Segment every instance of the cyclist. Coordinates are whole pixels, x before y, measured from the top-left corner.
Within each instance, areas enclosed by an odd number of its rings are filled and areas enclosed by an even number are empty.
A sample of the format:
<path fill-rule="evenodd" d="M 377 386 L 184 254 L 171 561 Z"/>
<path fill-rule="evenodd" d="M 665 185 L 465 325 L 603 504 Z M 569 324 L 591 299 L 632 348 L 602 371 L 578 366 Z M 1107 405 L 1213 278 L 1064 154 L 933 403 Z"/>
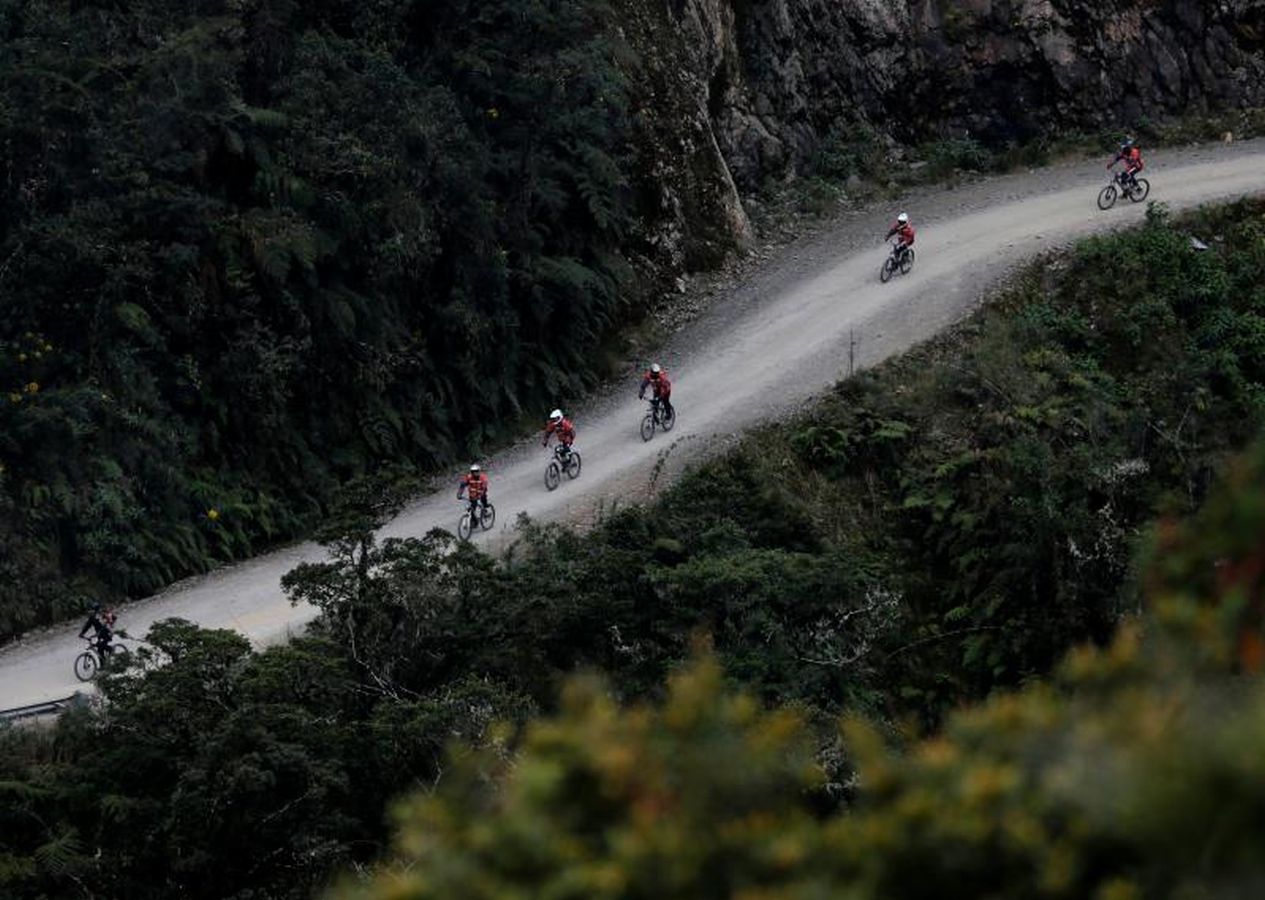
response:
<path fill-rule="evenodd" d="M 1131 186 L 1137 187 L 1136 175 L 1144 169 L 1144 164 L 1140 150 L 1136 145 L 1132 137 L 1126 136 L 1121 142 L 1117 153 L 1107 167 L 1109 169 L 1119 162 L 1124 162 L 1124 173 Z"/>
<path fill-rule="evenodd" d="M 469 472 L 460 479 L 457 495 L 458 500 L 463 499 L 463 495 L 468 491 L 469 512 L 473 521 L 477 522 L 476 507 L 481 504 L 484 511 L 488 509 L 489 481 L 478 462 L 470 465 Z"/>
<path fill-rule="evenodd" d="M 651 365 L 649 370 L 643 375 L 639 392 L 639 399 L 643 399 L 648 388 L 652 389 L 652 401 L 657 405 L 662 402 L 665 416 L 671 417 L 675 414 L 670 400 L 671 392 L 671 383 L 667 372 L 656 362 Z"/>
<path fill-rule="evenodd" d="M 560 409 L 554 409 L 550 414 L 549 421 L 546 426 L 542 446 L 547 446 L 551 435 L 557 434 L 559 445 L 563 448 L 563 456 L 568 458 L 577 433 L 572 422 L 564 416 Z"/>
<path fill-rule="evenodd" d="M 898 216 L 886 235 L 885 240 L 890 239 L 895 235 L 898 239 L 897 253 L 899 262 L 903 260 L 914 243 L 915 231 L 910 222 L 909 215 L 905 212 L 901 212 Z"/>
<path fill-rule="evenodd" d="M 90 614 L 79 634 L 79 638 L 84 638 L 89 630 L 95 631 L 94 648 L 103 657 L 112 652 L 111 642 L 117 617 L 111 608 L 102 609 L 100 602 L 93 602 L 90 607 Z"/>

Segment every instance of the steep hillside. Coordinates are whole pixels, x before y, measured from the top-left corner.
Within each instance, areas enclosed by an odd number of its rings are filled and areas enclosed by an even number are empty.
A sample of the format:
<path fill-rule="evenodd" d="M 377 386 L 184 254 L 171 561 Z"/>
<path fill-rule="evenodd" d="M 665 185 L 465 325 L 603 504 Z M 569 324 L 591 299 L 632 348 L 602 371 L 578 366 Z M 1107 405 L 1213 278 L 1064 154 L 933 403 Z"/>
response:
<path fill-rule="evenodd" d="M 371 886 L 349 879 L 331 896 L 351 900 L 496 900 L 508 896 L 577 897 L 623 900 L 648 897 L 847 898 L 854 900 L 975 900 L 1000 897 L 1046 900 L 1171 900 L 1257 897 L 1265 880 L 1260 807 L 1265 801 L 1265 632 L 1261 625 L 1265 603 L 1265 454 L 1258 445 L 1195 521 L 1165 527 L 1147 585 L 1147 608 L 1106 649 L 1080 648 L 1063 662 L 1056 677 L 954 712 L 942 733 L 920 741 L 850 716 L 836 726 L 831 753 L 815 752 L 811 726 L 799 704 L 765 710 L 753 697 L 737 693 L 711 658 L 681 668 L 669 679 L 662 702 L 621 709 L 600 679 L 574 679 L 563 693 L 561 709 L 530 724 L 511 760 L 495 750 L 453 752 L 442 780 L 398 808 L 396 849 Z M 851 767 L 844 785 L 828 777 L 833 754 L 846 754 Z"/>
<path fill-rule="evenodd" d="M 899 161 L 899 143 L 963 136 L 999 143 L 1058 128 L 1103 126 L 1200 106 L 1219 109 L 1261 102 L 1261 2 L 1219 7 L 1207 16 L 1188 4 L 1130 7 L 1110 23 L 1087 5 L 901 5 L 806 2 L 477 0 L 93 2 L 0 0 L 0 547 L 0 639 L 79 610 L 87 595 L 137 595 L 310 529 L 340 482 L 391 462 L 427 469 L 500 445 L 555 405 L 569 406 L 626 360 L 618 337 L 672 290 L 682 272 L 713 266 L 753 239 L 741 193 L 808 166 L 849 127 L 862 129 L 879 170 Z"/>
<path fill-rule="evenodd" d="M 402 793 L 425 792 L 443 813 L 412 833 L 401 853 L 422 856 L 434 896 L 514 896 L 512 888 L 564 897 L 702 897 L 725 877 L 767 879 L 837 870 L 856 846 L 866 870 L 844 870 L 829 897 L 866 872 L 882 879 L 873 897 L 1169 897 L 1166 893 L 1091 892 L 1103 871 L 1127 876 L 1143 852 L 1165 877 L 1235 874 L 1234 858 L 1261 865 L 1248 834 L 1239 845 L 1210 825 L 1260 810 L 1261 705 L 1227 704 L 1265 664 L 1261 629 L 1265 564 L 1265 448 L 1258 448 L 1180 542 L 1174 522 L 1203 503 L 1228 454 L 1257 432 L 1265 415 L 1265 203 L 1212 209 L 1173 223 L 1154 213 L 1142 231 L 1093 239 L 1043 266 L 955 333 L 844 385 L 831 401 L 697 470 L 648 508 L 628 507 L 585 536 L 563 528 L 530 528 L 510 559 L 495 560 L 445 534 L 375 542 L 373 529 L 403 498 L 386 483 L 366 481 L 325 524 L 331 558 L 293 570 L 285 587 L 322 611 L 308 636 L 256 652 L 241 635 L 168 620 L 151 629 L 138 666 L 103 678 L 108 705 L 65 716 L 54 731 L 0 730 L 0 895 L 17 900 L 70 896 L 80 882 L 107 898 L 310 898 L 338 871 L 363 871 L 386 850 L 387 811 Z M 1137 656 L 1136 631 L 1118 626 L 1141 602 L 1133 550 L 1158 513 L 1162 518 L 1149 594 L 1196 649 L 1191 669 L 1237 671 L 1225 694 L 1164 692 L 1175 659 Z M 841 714 L 867 714 L 884 723 L 944 723 L 955 752 L 903 764 L 854 731 L 841 743 L 833 725 Z M 1072 645 L 1115 640 L 1115 649 L 1075 683 L 1076 706 L 1048 703 L 1056 688 L 1039 684 Z M 724 701 L 715 672 L 702 680 L 673 678 L 703 636 L 745 701 Z M 795 823 L 848 830 L 820 856 L 787 851 Z M 998 716 L 981 745 L 951 711 L 989 693 Z M 1153 779 L 1187 799 L 1176 807 L 1124 776 L 1155 751 Z M 618 717 L 613 698 L 648 701 L 674 697 L 662 731 L 648 712 Z M 1047 851 L 1071 888 L 1024 894 Z M 896 765 L 910 800 L 884 808 L 880 776 Z M 1155 797 L 1154 829 L 1139 828 L 1117 804 Z M 599 691 L 557 691 L 567 675 L 596 669 L 607 679 Z M 519 739 L 504 725 L 563 710 Z M 1118 699 L 1096 713 L 1094 697 L 1124 675 Z M 1030 713 L 1031 736 L 1013 744 L 1019 709 Z M 675 894 L 655 881 L 663 871 L 687 878 Z M 761 704 L 792 708 L 762 728 Z M 879 802 L 874 828 L 852 805 Z M 1209 251 L 1191 248 L 1191 231 L 1208 236 Z M 643 862 L 648 847 L 662 847 L 662 865 Z M 483 750 L 445 754 L 454 740 Z M 1185 595 L 1177 607 L 1157 581 Z M 1032 684 L 1023 702 L 1004 695 Z"/>
<path fill-rule="evenodd" d="M 652 6 L 662 13 L 664 27 L 681 33 L 695 99 L 707 112 L 719 147 L 740 189 L 750 190 L 769 177 L 780 177 L 808 163 L 832 128 L 864 122 L 901 141 L 970 136 L 994 146 L 1073 128 L 1133 128 L 1168 116 L 1265 105 L 1265 1 L 1245 0 L 1214 4 L 1189 0 L 1132 0 L 1114 5 L 1075 0 L 670 0 Z"/>
<path fill-rule="evenodd" d="M 388 461 L 430 467 L 508 439 L 515 421 L 578 397 L 607 373 L 600 345 L 639 315 L 651 264 L 656 207 L 638 175 L 631 101 L 637 69 L 604 5 L 497 2 L 160 2 L 114 3 L 2 0 L 0 18 L 0 386 L 0 637 L 79 609 L 87 593 L 138 594 L 305 529 L 339 481 Z"/>

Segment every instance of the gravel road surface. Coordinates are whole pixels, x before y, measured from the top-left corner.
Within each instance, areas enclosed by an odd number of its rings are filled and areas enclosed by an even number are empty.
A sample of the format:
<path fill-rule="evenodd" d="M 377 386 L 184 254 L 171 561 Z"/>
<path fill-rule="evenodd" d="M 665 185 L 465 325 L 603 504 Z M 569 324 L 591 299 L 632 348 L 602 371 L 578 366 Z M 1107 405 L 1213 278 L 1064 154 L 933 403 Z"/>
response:
<path fill-rule="evenodd" d="M 604 389 L 572 410 L 584 463 L 581 477 L 547 493 L 542 482 L 548 455 L 537 442 L 524 442 L 486 460 L 499 521 L 495 530 L 476 539 L 492 546 L 509 542 L 517 515 L 584 523 L 619 504 L 642 501 L 673 478 L 687 462 L 724 447 L 740 430 L 803 406 L 847 373 L 850 340 L 855 339 L 856 365 L 870 366 L 931 336 L 964 316 L 1014 267 L 1040 253 L 1094 232 L 1138 224 L 1145 207 L 1122 200 L 1108 213 L 1097 210 L 1094 197 L 1107 180 L 1102 161 L 1072 163 L 949 187 L 922 188 L 899 200 L 918 228 L 914 271 L 881 285 L 877 273 L 886 253 L 882 237 L 897 204 L 851 212 L 774 253 L 667 342 L 660 357 L 672 375 L 679 422 L 673 432 L 643 443 L 637 431 L 646 406 L 636 399 L 636 379 Z M 300 561 L 321 559 L 320 547 L 304 543 L 188 580 L 121 610 L 120 625 L 138 637 L 157 619 L 177 616 L 210 627 L 235 629 L 261 645 L 300 631 L 315 611 L 290 605 L 280 590 L 280 577 Z M 1158 151 L 1147 161 L 1153 199 L 1179 209 L 1265 191 L 1265 141 Z M 37 633 L 0 650 L 0 709 L 61 698 L 83 688 L 70 669 L 81 646 L 76 622 Z M 383 530 L 385 536 L 421 535 L 436 526 L 454 530 L 461 511 L 455 500 L 456 471 L 434 494 L 415 502 Z M 556 402 L 544 397 L 541 419 Z"/>

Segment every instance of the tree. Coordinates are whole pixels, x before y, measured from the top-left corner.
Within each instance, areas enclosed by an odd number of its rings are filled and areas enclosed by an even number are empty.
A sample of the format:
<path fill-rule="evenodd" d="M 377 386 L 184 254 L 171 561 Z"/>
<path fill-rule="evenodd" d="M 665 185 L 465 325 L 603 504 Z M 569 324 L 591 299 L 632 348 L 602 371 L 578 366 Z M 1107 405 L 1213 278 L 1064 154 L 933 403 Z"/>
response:
<path fill-rule="evenodd" d="M 573 397 L 605 374 L 598 346 L 638 313 L 624 243 L 637 213 L 630 179 L 628 57 L 603 3 L 440 0 L 436 2 L 84 3 L 0 0 L 0 172 L 0 543 L 6 577 L 0 587 L 0 639 L 79 610 L 83 594 L 143 595 L 219 561 L 240 557 L 311 528 L 340 484 L 390 463 L 432 468 L 502 439 L 539 396 Z"/>
<path fill-rule="evenodd" d="M 513 764 L 460 753 L 438 787 L 399 807 L 395 856 L 367 886 L 344 886 L 334 896 L 353 898 L 460 898 L 538 896 L 604 898 L 716 896 L 902 898 L 1032 897 L 1051 900 L 1255 896 L 1265 879 L 1261 845 L 1265 776 L 1265 616 L 1265 445 L 1258 445 L 1199 517 L 1187 526 L 1161 525 L 1151 585 L 1154 612 L 1123 627 L 1108 648 L 1081 647 L 1066 659 L 1052 683 L 1032 685 L 951 715 L 942 733 L 895 748 L 880 729 L 855 719 L 844 722 L 843 739 L 856 771 L 854 801 L 845 809 L 822 803 L 824 781 L 802 718 L 790 710 L 763 711 L 753 699 L 727 689 L 714 660 L 702 658 L 672 680 L 664 704 L 620 709 L 598 681 L 573 681 L 559 715 L 530 724 Z"/>

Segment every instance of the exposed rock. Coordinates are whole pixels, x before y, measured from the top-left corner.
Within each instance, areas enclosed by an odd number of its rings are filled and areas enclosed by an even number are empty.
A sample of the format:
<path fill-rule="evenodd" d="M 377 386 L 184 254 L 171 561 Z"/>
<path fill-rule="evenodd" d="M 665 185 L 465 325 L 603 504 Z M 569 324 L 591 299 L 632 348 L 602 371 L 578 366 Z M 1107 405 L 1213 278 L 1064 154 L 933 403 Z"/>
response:
<path fill-rule="evenodd" d="M 684 62 L 693 59 L 692 51 L 666 10 L 640 0 L 619 0 L 624 37 L 638 54 L 633 80 L 639 92 L 635 99 L 640 180 L 634 187 L 640 194 L 646 232 L 641 237 L 668 279 L 685 270 L 709 268 L 718 264 L 730 250 L 749 246 L 754 236 L 729 168 L 716 141 L 716 134 L 705 104 L 706 86 L 699 83 L 698 69 Z"/>
<path fill-rule="evenodd" d="M 1089 128 L 1123 124 L 1142 116 L 1157 118 L 1200 109 L 1265 104 L 1265 0 L 1232 0 L 1216 3 L 1182 0 L 1102 4 L 1088 0 L 666 0 L 686 43 L 686 61 L 707 88 L 705 103 L 720 148 L 741 191 L 806 165 L 834 122 L 866 121 L 905 140 L 970 135 L 993 145 L 1070 127 Z"/>
<path fill-rule="evenodd" d="M 1265 106 L 1265 0 L 1126 0 L 1112 5 L 1085 0 L 614 0 L 637 57 L 639 146 L 646 269 L 669 294 L 680 272 L 717 266 L 734 247 L 750 248 L 753 230 L 740 195 L 806 170 L 835 124 L 867 124 L 888 138 L 890 160 L 904 159 L 901 142 L 970 137 L 995 147 L 1069 129 L 1126 128 L 1143 116 L 1156 120 L 1193 111 Z"/>

